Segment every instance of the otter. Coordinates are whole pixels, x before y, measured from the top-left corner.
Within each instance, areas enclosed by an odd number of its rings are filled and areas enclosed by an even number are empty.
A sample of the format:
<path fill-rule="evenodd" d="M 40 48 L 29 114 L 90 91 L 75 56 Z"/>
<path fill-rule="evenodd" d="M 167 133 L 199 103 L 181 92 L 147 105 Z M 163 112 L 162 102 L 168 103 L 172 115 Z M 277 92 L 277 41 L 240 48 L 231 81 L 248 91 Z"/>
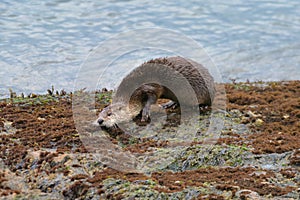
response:
<path fill-rule="evenodd" d="M 135 69 L 122 80 L 117 90 L 114 101 L 112 104 L 104 108 L 99 114 L 97 121 L 100 126 L 112 127 L 119 123 L 131 120 L 138 115 L 141 114 L 141 121 L 146 121 L 150 119 L 150 109 L 151 105 L 156 103 L 159 98 L 169 99 L 170 101 L 162 105 L 163 108 L 175 107 L 179 104 L 178 100 L 173 91 L 160 82 L 175 84 L 178 91 L 183 93 L 187 90 L 182 86 L 185 80 L 191 87 L 196 96 L 198 105 L 212 105 L 215 94 L 215 86 L 213 77 L 210 74 L 207 69 L 200 64 L 192 60 L 177 56 L 175 57 L 169 57 L 152 59 L 144 63 Z M 185 96 L 188 104 L 189 97 Z M 134 92 L 128 91 L 133 88 Z"/>

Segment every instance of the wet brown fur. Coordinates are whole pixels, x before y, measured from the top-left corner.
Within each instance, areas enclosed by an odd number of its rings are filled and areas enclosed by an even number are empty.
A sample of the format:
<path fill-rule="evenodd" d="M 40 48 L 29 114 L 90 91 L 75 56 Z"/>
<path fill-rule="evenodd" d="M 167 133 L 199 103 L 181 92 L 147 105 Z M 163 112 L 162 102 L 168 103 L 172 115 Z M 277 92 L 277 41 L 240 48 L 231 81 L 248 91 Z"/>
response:
<path fill-rule="evenodd" d="M 131 119 L 137 115 L 142 111 L 142 121 L 147 120 L 150 116 L 150 105 L 156 103 L 157 99 L 162 98 L 166 98 L 178 103 L 178 100 L 175 94 L 167 87 L 158 83 L 163 79 L 170 82 L 170 84 L 178 84 L 176 93 L 178 94 L 186 92 L 186 88 L 180 86 L 183 79 L 188 82 L 196 96 L 198 101 L 197 104 L 204 105 L 211 105 L 215 94 L 215 87 L 213 77 L 209 74 L 208 70 L 198 63 L 191 60 L 180 57 L 169 57 L 165 58 L 161 58 L 153 59 L 143 64 L 135 69 L 124 78 L 118 88 L 116 95 L 116 99 L 110 107 L 116 110 L 121 110 L 118 106 L 124 106 L 128 110 L 120 115 L 127 113 L 128 116 L 117 116 L 118 114 L 114 115 L 113 123 L 117 123 L 125 118 Z M 105 124 L 105 120 L 110 120 L 110 118 L 105 118 L 107 111 L 103 111 L 99 114 L 99 118 L 103 119 Z M 132 93 L 130 89 L 134 88 Z M 124 102 L 129 102 L 128 105 Z M 186 99 L 189 99 L 188 95 Z"/>

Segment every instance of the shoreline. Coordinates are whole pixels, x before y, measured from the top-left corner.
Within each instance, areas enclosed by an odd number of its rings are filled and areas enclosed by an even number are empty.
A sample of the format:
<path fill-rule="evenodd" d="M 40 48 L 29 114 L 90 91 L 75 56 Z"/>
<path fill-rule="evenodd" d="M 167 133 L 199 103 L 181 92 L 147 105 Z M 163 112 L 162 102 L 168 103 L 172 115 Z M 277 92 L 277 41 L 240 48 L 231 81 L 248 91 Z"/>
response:
<path fill-rule="evenodd" d="M 27 93 L 21 92 L 17 92 L 14 90 L 10 88 L 8 88 L 6 89 L 7 93 L 3 94 L 0 93 L 0 101 L 4 99 L 9 99 L 11 95 L 11 93 L 20 97 L 22 94 L 26 97 L 31 96 L 29 95 L 34 94 L 34 96 L 38 95 L 36 96 L 46 95 L 50 93 L 47 91 L 51 91 L 54 87 L 55 89 L 54 91 L 55 93 L 63 91 L 67 94 L 74 92 L 73 90 L 67 90 L 63 88 L 57 90 L 53 85 L 47 89 L 44 90 L 44 92 L 40 91 L 41 92 L 34 92 L 32 91 Z M 257 80 L 253 81 L 245 80 L 247 81 L 242 81 L 234 79 L 229 79 L 228 81 L 220 83 L 218 82 L 215 83 L 218 84 L 223 85 L 234 84 L 238 84 L 236 85 L 245 84 L 263 84 L 280 83 L 289 82 L 300 81 L 298 80 L 281 80 L 267 81 Z M 104 88 L 106 89 L 110 90 L 114 90 L 110 88 Z M 98 90 L 97 91 L 101 91 L 101 89 L 104 89 L 102 88 Z M 91 92 L 95 92 L 95 91 L 91 91 Z"/>

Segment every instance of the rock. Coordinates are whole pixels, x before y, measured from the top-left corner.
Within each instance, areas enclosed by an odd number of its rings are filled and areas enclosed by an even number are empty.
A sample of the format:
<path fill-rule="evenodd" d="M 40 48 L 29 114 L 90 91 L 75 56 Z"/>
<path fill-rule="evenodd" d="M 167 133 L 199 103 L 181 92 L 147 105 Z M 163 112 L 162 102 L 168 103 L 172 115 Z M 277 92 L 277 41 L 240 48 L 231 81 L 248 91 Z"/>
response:
<path fill-rule="evenodd" d="M 255 121 L 255 125 L 259 126 L 263 125 L 264 121 L 262 119 L 258 119 Z"/>
<path fill-rule="evenodd" d="M 235 193 L 235 196 L 239 199 L 245 199 L 258 200 L 262 200 L 262 199 L 258 193 L 251 190 L 245 189 L 241 190 L 240 190 Z"/>
<path fill-rule="evenodd" d="M 261 117 L 261 115 L 259 114 L 255 114 L 251 111 L 248 111 L 246 114 L 253 118 Z"/>

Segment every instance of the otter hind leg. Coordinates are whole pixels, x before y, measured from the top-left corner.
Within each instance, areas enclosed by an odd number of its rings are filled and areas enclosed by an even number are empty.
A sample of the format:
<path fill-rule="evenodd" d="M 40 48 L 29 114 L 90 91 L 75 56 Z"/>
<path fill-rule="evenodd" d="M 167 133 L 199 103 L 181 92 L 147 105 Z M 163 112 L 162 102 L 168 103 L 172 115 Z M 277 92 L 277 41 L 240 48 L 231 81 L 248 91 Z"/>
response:
<path fill-rule="evenodd" d="M 157 96 L 153 94 L 149 94 L 146 102 L 144 107 L 142 111 L 142 116 L 141 121 L 144 122 L 149 120 L 150 118 L 150 111 L 151 105 L 156 103 L 157 99 Z"/>
<path fill-rule="evenodd" d="M 173 109 L 177 107 L 178 105 L 179 104 L 173 101 L 169 101 L 169 102 L 162 104 L 161 107 L 165 109 L 169 108 L 173 108 Z"/>

